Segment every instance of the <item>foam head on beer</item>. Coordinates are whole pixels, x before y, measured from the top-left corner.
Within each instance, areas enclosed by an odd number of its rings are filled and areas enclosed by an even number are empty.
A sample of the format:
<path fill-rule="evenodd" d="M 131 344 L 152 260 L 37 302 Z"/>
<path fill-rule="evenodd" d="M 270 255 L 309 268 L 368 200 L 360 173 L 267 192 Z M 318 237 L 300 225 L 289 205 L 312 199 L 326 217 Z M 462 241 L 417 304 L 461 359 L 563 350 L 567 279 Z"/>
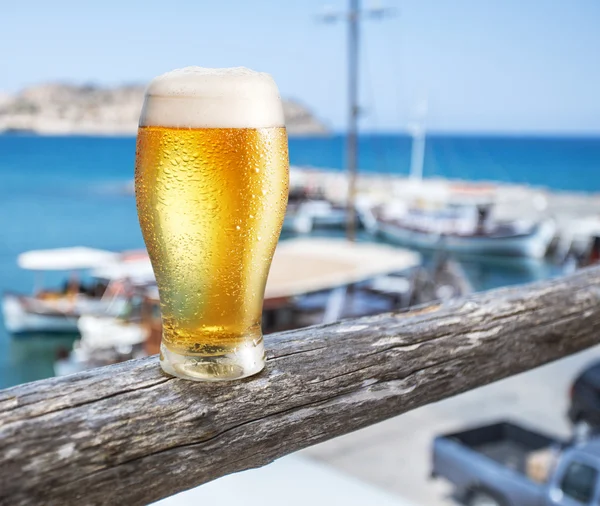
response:
<path fill-rule="evenodd" d="M 187 67 L 166 73 L 155 78 L 147 88 L 145 101 L 140 120 L 140 126 L 154 126 L 200 128 L 255 128 L 284 127 L 284 120 L 282 106 L 277 86 L 269 74 L 258 72 L 242 67 L 217 69 L 197 67 Z"/>

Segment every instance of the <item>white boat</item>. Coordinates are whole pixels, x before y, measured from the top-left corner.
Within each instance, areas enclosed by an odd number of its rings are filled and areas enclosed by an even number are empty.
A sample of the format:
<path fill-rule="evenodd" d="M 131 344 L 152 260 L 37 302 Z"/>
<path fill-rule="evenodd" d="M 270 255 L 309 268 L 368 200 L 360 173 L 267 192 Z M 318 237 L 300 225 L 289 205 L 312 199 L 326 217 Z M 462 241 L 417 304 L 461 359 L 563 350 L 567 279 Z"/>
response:
<path fill-rule="evenodd" d="M 412 195 L 405 194 L 405 199 L 395 202 L 374 214 L 376 225 L 371 228 L 387 240 L 404 246 L 447 251 L 477 255 L 506 256 L 541 258 L 545 256 L 556 234 L 556 223 L 550 219 L 535 221 L 514 220 L 510 221 L 494 221 L 492 214 L 496 200 L 496 190 L 493 185 L 477 184 L 460 184 L 424 185 L 422 180 L 426 137 L 422 121 L 412 126 L 412 148 L 409 187 Z"/>
<path fill-rule="evenodd" d="M 123 349 L 142 344 L 145 340 L 147 333 L 139 320 L 128 319 L 105 315 L 100 316 L 94 315 L 82 315 L 79 319 L 77 325 L 79 331 L 81 335 L 81 343 L 82 347 L 89 350 L 106 349 Z"/>
<path fill-rule="evenodd" d="M 296 203 L 289 204 L 284 223 L 283 230 L 287 232 L 292 232 L 300 234 L 308 233 L 317 228 L 343 228 L 346 223 L 346 209 L 335 205 L 327 200 L 323 199 L 317 199 Z"/>
<path fill-rule="evenodd" d="M 26 295 L 7 292 L 3 295 L 2 306 L 5 327 L 10 333 L 47 332 L 74 333 L 78 332 L 77 321 L 82 314 L 117 315 L 122 311 L 127 299 L 123 291 L 123 284 L 114 283 L 98 276 L 94 277 L 90 283 L 84 284 L 79 280 L 79 273 L 103 266 L 112 265 L 120 261 L 121 255 L 112 252 L 82 247 L 47 250 L 30 251 L 19 255 L 17 262 L 21 268 L 34 271 L 40 274 L 44 271 L 71 271 L 71 277 L 62 290 L 54 290 L 42 289 L 39 279 L 33 295 Z"/>
<path fill-rule="evenodd" d="M 126 279 L 134 286 L 138 287 L 119 308 L 121 312 L 117 314 L 113 311 L 102 314 L 83 314 L 79 319 L 77 325 L 81 338 L 79 347 L 90 352 L 113 349 L 120 353 L 124 354 L 134 346 L 144 343 L 147 336 L 147 330 L 143 327 L 141 319 L 141 307 L 142 301 L 149 291 L 155 293 L 155 279 L 151 264 L 146 251 L 133 256 L 124 256 L 116 262 L 112 262 L 99 267 L 91 272 L 92 276 L 114 283 Z"/>
<path fill-rule="evenodd" d="M 536 222 L 518 222 L 494 223 L 484 227 L 477 223 L 468 224 L 468 220 L 453 219 L 449 220 L 439 214 L 422 215 L 416 218 L 412 212 L 405 217 L 397 219 L 388 219 L 382 218 L 378 220 L 378 231 L 381 236 L 390 241 L 401 245 L 423 249 L 431 249 L 478 255 L 509 256 L 539 258 L 544 257 L 556 233 L 555 223 L 551 220 Z"/>
<path fill-rule="evenodd" d="M 292 211 L 288 211 L 285 216 L 282 228 L 282 233 L 307 234 L 313 230 L 314 224 L 312 218 L 309 214 L 301 212 Z"/>
<path fill-rule="evenodd" d="M 5 293 L 3 297 L 3 307 L 4 323 L 7 330 L 14 334 L 32 332 L 70 333 L 78 331 L 77 323 L 80 316 L 85 313 L 99 313 L 107 311 L 108 303 L 104 300 L 78 294 L 71 298 L 67 296 L 61 296 L 55 299 L 21 295 L 12 293 Z M 122 301 L 115 300 L 111 302 L 113 310 L 118 311 Z"/>
<path fill-rule="evenodd" d="M 56 376 L 62 376 L 79 372 L 93 368 L 104 366 L 132 359 L 146 356 L 141 346 L 129 346 L 121 345 L 117 347 L 113 347 L 89 348 L 80 341 L 75 341 L 73 348 L 67 357 L 59 359 L 54 363 L 54 372 Z"/>
<path fill-rule="evenodd" d="M 141 307 L 137 306 L 133 312 L 127 310 L 120 316 L 112 316 L 82 315 L 77 322 L 81 338 L 75 342 L 72 350 L 67 357 L 57 360 L 54 365 L 55 374 L 58 376 L 102 366 L 158 353 L 161 335 L 160 312 L 148 311 L 153 305 L 157 307 L 158 299 L 149 303 L 144 302 L 147 311 L 140 311 Z M 142 296 L 142 300 L 148 300 Z"/>
<path fill-rule="evenodd" d="M 307 234 L 311 232 L 315 229 L 337 229 L 341 230 L 345 228 L 347 224 L 347 211 L 345 207 L 341 207 L 327 200 L 321 199 L 317 199 L 289 205 L 284 221 L 282 230 L 285 232 L 299 234 Z M 374 228 L 375 224 L 371 209 L 372 205 L 364 205 L 360 201 L 356 203 L 356 217 L 358 225 L 370 231 Z"/>

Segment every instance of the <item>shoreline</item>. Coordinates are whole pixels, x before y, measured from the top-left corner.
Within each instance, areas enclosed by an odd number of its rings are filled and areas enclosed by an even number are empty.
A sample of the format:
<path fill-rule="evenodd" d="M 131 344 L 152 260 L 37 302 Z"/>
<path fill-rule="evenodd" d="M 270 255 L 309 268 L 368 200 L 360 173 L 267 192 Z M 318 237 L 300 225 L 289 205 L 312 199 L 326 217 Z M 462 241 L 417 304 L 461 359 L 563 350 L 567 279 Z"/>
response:
<path fill-rule="evenodd" d="M 494 132 L 432 131 L 427 133 L 427 138 L 466 139 L 479 139 L 500 140 L 507 139 L 528 141 L 532 140 L 549 141 L 566 140 L 595 141 L 600 142 L 600 132 L 522 132 L 518 133 L 512 132 Z M 81 136 L 90 137 L 127 137 L 137 135 L 137 124 L 134 128 L 130 127 L 122 128 L 93 128 L 89 129 L 77 127 L 73 128 L 52 129 L 0 127 L 0 136 L 29 136 L 52 137 L 77 137 Z M 337 130 L 294 132 L 295 127 L 288 127 L 288 136 L 294 138 L 346 138 L 346 132 Z M 403 130 L 361 131 L 358 137 L 366 139 L 373 137 L 394 137 L 412 139 L 411 134 Z"/>
<path fill-rule="evenodd" d="M 422 183 L 424 187 L 431 185 L 466 185 L 474 187 L 493 187 L 504 191 L 509 190 L 522 190 L 577 197 L 596 197 L 600 199 L 600 190 L 589 191 L 554 188 L 548 186 L 525 183 L 518 183 L 489 179 L 478 180 L 437 176 L 423 178 Z M 390 182 L 403 184 L 409 186 L 413 186 L 417 183 L 405 174 L 391 174 L 387 172 L 363 171 L 359 170 L 357 176 L 358 192 L 361 192 L 360 185 L 367 187 L 380 185 L 385 188 Z M 347 184 L 345 169 L 323 168 L 308 166 L 290 165 L 290 173 L 294 172 L 307 176 L 312 176 L 322 179 L 344 179 L 344 184 Z M 341 181 L 318 182 L 320 186 L 336 184 Z"/>
<path fill-rule="evenodd" d="M 117 130 L 97 131 L 78 130 L 66 131 L 54 131 L 18 130 L 12 129 L 4 130 L 0 130 L 0 136 L 7 137 L 27 137 L 58 138 L 80 137 L 93 138 L 130 138 L 135 139 L 137 135 L 137 128 L 133 131 L 129 130 L 122 132 Z M 322 133 L 288 133 L 288 138 L 326 138 L 331 137 L 335 134 L 328 132 Z"/>

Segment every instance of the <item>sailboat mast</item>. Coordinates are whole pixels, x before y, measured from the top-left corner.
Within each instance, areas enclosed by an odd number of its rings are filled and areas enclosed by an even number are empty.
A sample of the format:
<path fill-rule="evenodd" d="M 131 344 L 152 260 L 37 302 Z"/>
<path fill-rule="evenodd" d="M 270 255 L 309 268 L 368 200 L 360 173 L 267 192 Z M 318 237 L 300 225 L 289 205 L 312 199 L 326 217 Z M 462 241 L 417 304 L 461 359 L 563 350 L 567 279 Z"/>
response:
<path fill-rule="evenodd" d="M 348 22 L 348 118 L 347 132 L 346 164 L 348 183 L 346 230 L 348 241 L 354 241 L 356 237 L 356 211 L 355 207 L 357 174 L 358 170 L 358 121 L 360 110 L 358 102 L 359 56 L 359 26 L 362 17 L 370 17 L 376 19 L 381 19 L 391 13 L 390 9 L 380 7 L 361 9 L 360 0 L 349 0 L 349 12 L 329 12 L 322 16 L 322 20 L 329 23 L 341 20 Z"/>
<path fill-rule="evenodd" d="M 426 98 L 417 103 L 416 118 L 410 129 L 411 130 L 412 142 L 410 169 L 410 179 L 414 181 L 422 181 L 424 164 L 426 139 L 426 133 L 425 122 L 428 110 L 428 102 Z"/>
<path fill-rule="evenodd" d="M 423 177 L 423 170 L 425 150 L 425 129 L 420 125 L 418 125 L 413 128 L 412 137 L 411 165 L 410 168 L 410 179 L 416 181 L 422 181 Z"/>
<path fill-rule="evenodd" d="M 348 184 L 347 207 L 347 221 L 346 232 L 348 241 L 354 241 L 356 237 L 356 211 L 355 207 L 356 193 L 356 185 L 358 158 L 358 117 L 359 113 L 358 96 L 359 50 L 359 30 L 360 0 L 350 0 L 350 9 L 348 23 L 348 120 L 347 143 L 347 170 Z"/>

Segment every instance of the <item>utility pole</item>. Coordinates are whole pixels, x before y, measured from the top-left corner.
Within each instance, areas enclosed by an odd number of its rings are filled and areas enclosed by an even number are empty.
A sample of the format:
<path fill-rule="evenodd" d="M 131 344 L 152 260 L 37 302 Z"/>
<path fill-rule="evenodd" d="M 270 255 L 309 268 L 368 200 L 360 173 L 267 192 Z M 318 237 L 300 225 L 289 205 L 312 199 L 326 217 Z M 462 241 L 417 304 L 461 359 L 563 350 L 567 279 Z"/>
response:
<path fill-rule="evenodd" d="M 347 43 L 348 51 L 347 57 L 348 67 L 347 85 L 348 89 L 348 124 L 347 129 L 346 164 L 348 181 L 346 231 L 348 241 L 354 241 L 356 236 L 356 211 L 355 207 L 356 195 L 356 183 L 358 168 L 358 121 L 360 112 L 358 83 L 359 77 L 359 47 L 360 21 L 364 17 L 381 19 L 391 13 L 390 9 L 377 7 L 361 10 L 360 0 L 349 0 L 349 11 L 344 13 L 329 12 L 322 16 L 322 21 L 332 23 L 340 20 L 348 22 L 348 39 Z"/>

